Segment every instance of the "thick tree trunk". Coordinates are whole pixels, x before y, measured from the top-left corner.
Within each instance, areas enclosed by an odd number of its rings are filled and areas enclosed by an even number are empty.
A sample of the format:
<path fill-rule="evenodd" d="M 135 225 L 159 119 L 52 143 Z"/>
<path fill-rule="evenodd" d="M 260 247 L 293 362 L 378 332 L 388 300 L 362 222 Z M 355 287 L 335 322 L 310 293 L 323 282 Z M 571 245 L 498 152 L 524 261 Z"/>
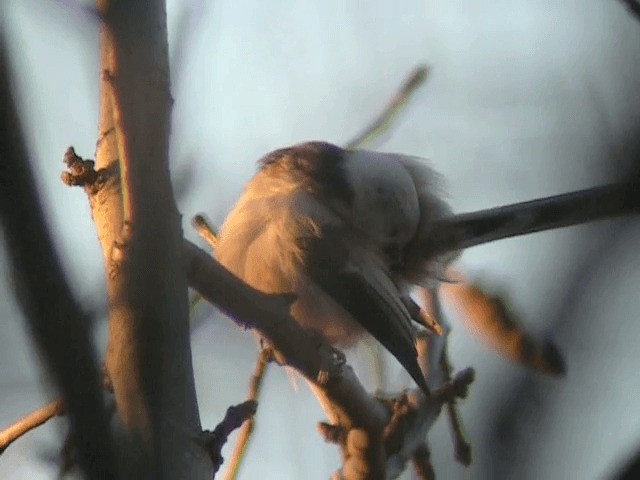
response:
<path fill-rule="evenodd" d="M 109 341 L 106 364 L 126 438 L 135 447 L 129 450 L 136 458 L 125 458 L 130 478 L 187 479 L 211 478 L 211 461 L 196 441 L 201 431 L 192 367 L 189 328 L 187 286 L 181 255 L 182 241 L 181 219 L 174 202 L 169 175 L 168 152 L 171 99 L 169 85 L 165 2 L 158 0 L 98 0 L 101 19 L 101 65 L 102 69 L 99 137 L 96 155 L 97 167 L 106 171 L 105 183 L 92 198 L 92 211 L 104 253 L 109 299 Z"/>

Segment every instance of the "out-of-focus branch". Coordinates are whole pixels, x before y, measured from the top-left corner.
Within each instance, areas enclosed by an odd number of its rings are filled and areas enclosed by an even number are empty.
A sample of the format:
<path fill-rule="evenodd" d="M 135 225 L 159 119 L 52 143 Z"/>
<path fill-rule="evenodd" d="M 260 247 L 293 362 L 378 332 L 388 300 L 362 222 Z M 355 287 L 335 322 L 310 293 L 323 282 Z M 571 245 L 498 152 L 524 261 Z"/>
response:
<path fill-rule="evenodd" d="M 46 363 L 68 406 L 73 440 L 78 449 L 79 466 L 89 479 L 108 479 L 117 477 L 116 461 L 99 383 L 99 375 L 89 329 L 90 322 L 75 300 L 59 263 L 39 200 L 14 99 L 4 41 L 0 37 L 0 156 L 0 213 L 8 256 L 18 299 L 31 329 L 34 341 L 43 354 Z"/>
<path fill-rule="evenodd" d="M 503 296 L 488 294 L 477 285 L 467 282 L 462 282 L 453 284 L 445 284 L 440 287 L 440 292 L 450 305 L 460 312 L 463 324 L 470 330 L 472 334 L 490 348 L 509 360 L 516 362 L 546 375 L 560 376 L 566 374 L 566 366 L 563 358 L 558 348 L 549 340 L 539 340 L 530 335 L 509 308 Z"/>
<path fill-rule="evenodd" d="M 640 2 L 637 0 L 618 0 L 623 4 L 624 4 L 627 9 L 632 16 L 637 20 L 640 21 Z"/>
<path fill-rule="evenodd" d="M 350 149 L 362 148 L 362 146 L 383 133 L 390 128 L 395 118 L 407 103 L 414 92 L 425 82 L 428 77 L 429 70 L 425 65 L 420 65 L 412 71 L 380 115 L 358 135 L 345 144 L 345 148 Z"/>
<path fill-rule="evenodd" d="M 53 402 L 30 413 L 13 424 L 0 432 L 0 455 L 16 440 L 25 434 L 43 424 L 52 418 L 66 413 L 64 401 L 60 399 Z"/>
<path fill-rule="evenodd" d="M 435 480 L 435 473 L 430 461 L 430 450 L 425 442 L 417 447 L 413 454 L 412 459 L 416 475 L 419 480 Z"/>
<path fill-rule="evenodd" d="M 640 450 L 636 450 L 631 458 L 626 461 L 624 465 L 616 465 L 616 471 L 606 477 L 612 480 L 632 480 L 637 479 L 640 472 Z"/>
<path fill-rule="evenodd" d="M 463 430 L 462 422 L 460 418 L 460 414 L 457 408 L 455 395 L 451 395 L 445 401 L 453 439 L 454 451 L 454 458 L 460 463 L 465 466 L 469 466 L 472 461 L 472 449 L 470 444 L 466 439 Z M 449 363 L 447 350 L 445 349 L 442 359 L 442 367 L 447 378 L 451 378 L 451 366 Z"/>

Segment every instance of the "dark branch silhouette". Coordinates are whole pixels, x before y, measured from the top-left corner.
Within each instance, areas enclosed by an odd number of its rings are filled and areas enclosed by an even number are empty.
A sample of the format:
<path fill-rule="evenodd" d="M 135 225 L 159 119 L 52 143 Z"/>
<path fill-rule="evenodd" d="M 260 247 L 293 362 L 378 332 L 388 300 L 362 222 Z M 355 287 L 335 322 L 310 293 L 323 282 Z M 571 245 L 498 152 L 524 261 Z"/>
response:
<path fill-rule="evenodd" d="M 12 92 L 9 65 L 4 42 L 0 37 L 0 184 L 0 213 L 7 250 L 17 297 L 31 329 L 34 340 L 42 353 L 53 378 L 60 389 L 68 406 L 72 437 L 78 452 L 78 463 L 89 479 L 108 479 L 117 478 L 115 455 L 99 382 L 100 377 L 89 329 L 90 322 L 74 298 L 59 263 L 40 203 Z"/>

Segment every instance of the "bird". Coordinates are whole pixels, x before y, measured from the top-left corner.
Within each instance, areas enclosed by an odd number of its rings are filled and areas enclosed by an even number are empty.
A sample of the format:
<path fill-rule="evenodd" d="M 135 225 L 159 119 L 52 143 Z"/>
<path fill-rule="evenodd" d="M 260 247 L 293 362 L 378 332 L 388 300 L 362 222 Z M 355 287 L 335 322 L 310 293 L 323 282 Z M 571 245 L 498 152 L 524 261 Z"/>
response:
<path fill-rule="evenodd" d="M 332 345 L 342 348 L 352 347 L 368 333 L 383 345 L 399 362 L 423 392 L 429 396 L 429 388 L 418 363 L 413 322 L 436 332 L 438 326 L 425 317 L 410 296 L 413 286 L 431 287 L 446 278 L 446 270 L 464 248 L 512 236 L 575 224 L 615 215 L 639 212 L 638 182 L 616 184 L 475 212 L 455 215 L 444 197 L 442 177 L 421 158 L 406 155 L 365 150 L 348 150 L 326 142 L 312 141 L 276 150 L 259 159 L 257 171 L 221 226 L 215 257 L 227 269 L 253 287 L 266 293 L 292 293 L 296 296 L 290 310 L 293 318 L 304 327 L 318 332 Z"/>

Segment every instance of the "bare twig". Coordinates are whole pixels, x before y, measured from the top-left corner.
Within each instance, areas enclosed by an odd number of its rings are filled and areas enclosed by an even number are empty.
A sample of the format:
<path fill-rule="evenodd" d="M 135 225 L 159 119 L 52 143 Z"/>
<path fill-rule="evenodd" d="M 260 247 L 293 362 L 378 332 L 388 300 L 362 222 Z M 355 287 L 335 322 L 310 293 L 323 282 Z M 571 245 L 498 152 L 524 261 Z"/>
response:
<path fill-rule="evenodd" d="M 226 472 L 225 479 L 232 480 L 236 478 L 242 461 L 247 450 L 248 445 L 255 427 L 255 414 L 243 425 L 238 438 Z M 273 357 L 273 351 L 268 347 L 262 349 L 259 354 L 251 380 L 249 392 L 247 400 L 256 402 L 259 400 L 262 383 L 270 363 Z"/>
<path fill-rule="evenodd" d="M 455 459 L 464 466 L 470 466 L 472 459 L 472 449 L 463 432 L 462 423 L 460 419 L 460 415 L 457 408 L 455 395 L 450 395 L 445 402 L 450 423 L 450 428 L 453 436 L 454 452 Z M 441 366 L 444 371 L 447 378 L 451 378 L 451 367 L 448 358 L 447 349 L 443 354 Z M 472 375 L 470 381 L 474 380 Z"/>
<path fill-rule="evenodd" d="M 387 397 L 378 397 L 387 408 L 391 417 L 385 429 L 385 446 L 388 457 L 387 464 L 387 478 L 394 478 L 404 470 L 408 462 L 414 459 L 414 454 L 424 443 L 427 433 L 439 415 L 443 404 L 449 401 L 466 396 L 470 384 L 474 378 L 474 372 L 472 368 L 467 368 L 459 373 L 454 380 L 445 382 L 437 388 L 432 391 L 432 396 L 428 398 L 418 390 L 410 390 Z"/>
<path fill-rule="evenodd" d="M 426 66 L 421 65 L 415 68 L 409 75 L 400 88 L 383 111 L 375 120 L 353 139 L 346 143 L 345 148 L 350 149 L 362 148 L 362 146 L 383 133 L 390 127 L 394 119 L 401 110 L 407 103 L 413 93 L 426 81 L 429 71 Z"/>
<path fill-rule="evenodd" d="M 456 396 L 461 397 L 466 397 L 466 387 L 473 381 L 474 375 L 473 370 L 467 369 L 459 373 L 457 377 L 457 388 L 462 390 L 450 392 L 444 395 L 445 390 L 440 390 L 440 398 L 445 404 L 449 419 L 451 432 L 453 437 L 454 455 L 457 461 L 466 466 L 470 465 L 472 458 L 472 448 L 465 438 L 459 413 L 456 404 Z M 436 365 L 435 359 L 432 355 L 430 368 L 438 368 L 440 374 L 446 385 L 456 385 L 456 379 L 451 383 L 451 377 L 452 369 L 448 359 L 448 351 L 447 344 L 444 342 Z M 425 301 L 429 303 L 431 314 L 435 317 L 437 322 L 441 324 L 446 324 L 437 288 L 423 290 Z"/>
<path fill-rule="evenodd" d="M 253 400 L 248 400 L 238 405 L 229 407 L 222 422 L 219 423 L 213 431 L 203 431 L 201 440 L 205 447 L 212 461 L 214 474 L 218 471 L 224 460 L 221 453 L 222 448 L 227 441 L 229 435 L 235 430 L 252 417 L 256 413 L 257 403 Z"/>
<path fill-rule="evenodd" d="M 202 213 L 195 215 L 192 219 L 192 226 L 197 230 L 200 235 L 210 246 L 215 253 L 218 244 L 217 231 L 206 215 Z M 204 320 L 196 321 L 193 320 L 193 313 L 203 299 L 201 295 L 197 292 L 195 292 L 190 299 L 189 309 L 191 318 L 191 332 L 195 331 Z"/>
<path fill-rule="evenodd" d="M 192 220 L 192 223 L 202 238 L 211 246 L 214 251 L 217 247 L 218 243 L 217 233 L 216 230 L 205 214 L 200 213 L 194 216 Z"/>
<path fill-rule="evenodd" d="M 9 447 L 12 443 L 23 435 L 43 424 L 52 418 L 66 413 L 66 408 L 63 400 L 59 399 L 30 413 L 13 424 L 0 432 L 0 454 Z"/>
<path fill-rule="evenodd" d="M 423 443 L 417 447 L 412 456 L 412 459 L 416 475 L 419 480 L 435 480 L 435 473 L 431 464 L 430 457 L 430 451 L 426 443 Z"/>

